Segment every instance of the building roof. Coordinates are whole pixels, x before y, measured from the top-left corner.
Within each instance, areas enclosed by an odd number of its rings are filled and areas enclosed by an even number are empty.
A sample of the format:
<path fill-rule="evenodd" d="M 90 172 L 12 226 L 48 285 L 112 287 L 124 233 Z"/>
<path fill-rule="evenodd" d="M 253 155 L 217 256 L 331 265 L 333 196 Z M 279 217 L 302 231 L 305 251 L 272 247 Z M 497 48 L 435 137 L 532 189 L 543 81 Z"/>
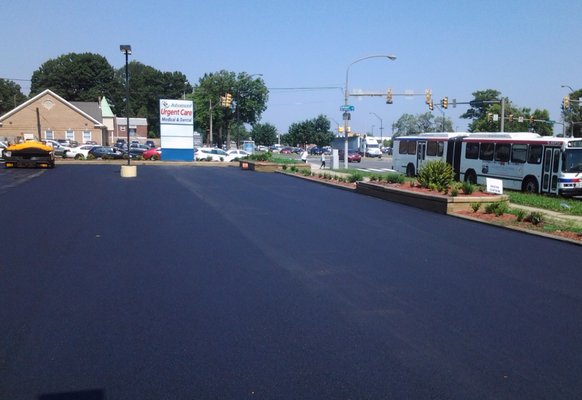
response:
<path fill-rule="evenodd" d="M 100 106 L 98 102 L 82 102 L 72 101 L 69 103 L 83 111 L 98 121 L 102 122 L 103 118 L 102 113 Z"/>
<path fill-rule="evenodd" d="M 96 127 L 104 127 L 101 118 L 97 119 L 71 102 L 69 102 L 49 89 L 47 89 L 13 109 L 4 115 L 0 116 L 0 122 L 6 119 L 24 109 L 39 99 L 46 95 L 49 95 L 66 105 L 73 110 L 77 112 L 94 123 Z M 99 113 L 100 116 L 100 110 Z"/>
<path fill-rule="evenodd" d="M 115 117 L 115 116 L 106 98 L 102 97 L 100 100 L 100 104 L 101 112 L 103 118 L 111 118 Z"/>

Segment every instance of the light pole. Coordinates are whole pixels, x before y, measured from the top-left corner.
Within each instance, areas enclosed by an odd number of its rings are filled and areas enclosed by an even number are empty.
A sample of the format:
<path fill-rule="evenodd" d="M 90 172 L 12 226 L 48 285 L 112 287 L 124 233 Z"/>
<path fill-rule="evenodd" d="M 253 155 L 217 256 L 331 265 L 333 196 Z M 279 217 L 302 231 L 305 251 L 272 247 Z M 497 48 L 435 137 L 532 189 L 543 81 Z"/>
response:
<path fill-rule="evenodd" d="M 571 102 L 570 105 L 570 111 L 569 111 L 571 122 L 570 120 L 571 130 L 571 137 L 575 136 L 574 135 L 574 128 L 573 115 L 571 109 Z M 562 88 L 567 88 L 570 90 L 570 94 L 574 93 L 574 91 L 572 87 L 568 85 L 561 85 Z M 566 112 L 566 110 L 563 111 Z"/>
<path fill-rule="evenodd" d="M 127 148 L 128 155 L 127 165 L 130 166 L 130 149 L 129 114 L 129 84 L 128 61 L 128 57 L 132 52 L 131 45 L 120 45 L 120 51 L 125 54 L 125 70 L 126 92 L 126 112 Z"/>
<path fill-rule="evenodd" d="M 369 113 L 372 114 L 376 116 L 380 121 L 380 125 L 381 141 L 380 145 L 383 146 L 383 122 L 382 118 L 377 115 L 376 113 L 372 112 Z"/>
<path fill-rule="evenodd" d="M 390 60 L 396 60 L 396 56 L 392 55 L 373 55 L 360 58 L 354 61 L 347 66 L 345 77 L 344 96 L 344 114 L 343 112 L 344 128 L 345 141 L 344 148 L 344 167 L 347 171 L 348 167 L 348 121 L 350 117 L 348 110 L 348 85 L 349 73 L 351 66 L 361 61 L 373 58 L 386 58 Z"/>

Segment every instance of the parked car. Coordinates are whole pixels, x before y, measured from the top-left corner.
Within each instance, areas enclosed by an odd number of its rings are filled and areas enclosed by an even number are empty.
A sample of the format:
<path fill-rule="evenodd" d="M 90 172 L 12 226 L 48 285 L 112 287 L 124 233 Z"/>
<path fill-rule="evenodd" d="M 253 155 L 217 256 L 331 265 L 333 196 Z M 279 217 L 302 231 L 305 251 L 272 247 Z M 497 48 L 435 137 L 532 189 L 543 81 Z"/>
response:
<path fill-rule="evenodd" d="M 204 147 L 199 149 L 195 154 L 195 160 L 202 161 L 223 161 L 227 162 L 231 159 L 229 155 L 223 149 L 213 148 Z"/>
<path fill-rule="evenodd" d="M 382 153 L 389 155 L 392 155 L 392 148 L 390 147 L 384 147 L 381 149 Z"/>
<path fill-rule="evenodd" d="M 161 148 L 152 148 L 145 151 L 144 151 L 142 155 L 145 160 L 150 160 L 154 161 L 159 159 L 160 161 L 162 152 Z"/>
<path fill-rule="evenodd" d="M 309 154 L 314 155 L 320 155 L 325 151 L 322 148 L 315 146 L 313 147 L 312 147 L 308 150 Z"/>
<path fill-rule="evenodd" d="M 130 148 L 142 149 L 144 152 L 150 149 L 150 147 L 145 145 L 140 144 L 140 143 L 133 142 L 130 144 Z"/>
<path fill-rule="evenodd" d="M 231 161 L 248 157 L 251 154 L 243 150 L 232 149 L 232 150 L 227 151 L 227 154 L 231 157 Z"/>
<path fill-rule="evenodd" d="M 129 151 L 129 157 L 132 159 L 139 158 L 143 157 L 144 150 L 140 148 L 130 148 Z M 126 149 L 122 151 L 122 157 L 125 159 L 127 159 L 127 153 L 128 155 L 127 149 Z"/>
<path fill-rule="evenodd" d="M 8 146 L 8 144 L 4 142 L 1 142 L 0 140 L 0 159 L 3 159 L 3 152 Z"/>
<path fill-rule="evenodd" d="M 78 160 L 81 159 L 85 159 L 88 157 L 89 151 L 95 146 L 91 145 L 80 145 L 82 146 L 73 147 L 65 151 L 63 155 L 64 158 L 73 158 Z"/>
<path fill-rule="evenodd" d="M 359 152 L 354 150 L 349 150 L 348 153 L 348 162 L 361 162 L 361 156 Z M 345 151 L 340 149 L 338 152 L 339 160 L 344 162 L 345 158 L 344 157 Z"/>
<path fill-rule="evenodd" d="M 89 152 L 88 154 L 96 158 L 107 159 L 123 159 L 123 153 L 115 148 L 106 146 L 94 146 Z"/>
<path fill-rule="evenodd" d="M 147 140 L 144 144 L 150 148 L 156 148 L 155 142 L 152 140 Z"/>
<path fill-rule="evenodd" d="M 95 141 L 91 140 L 87 141 L 84 143 L 87 145 L 95 145 L 99 144 Z"/>
<path fill-rule="evenodd" d="M 114 147 L 119 148 L 123 148 L 126 144 L 126 140 L 124 139 L 117 139 L 115 143 Z"/>
<path fill-rule="evenodd" d="M 269 147 L 267 146 L 262 145 L 258 145 L 256 148 L 257 151 L 265 152 L 269 151 Z"/>
<path fill-rule="evenodd" d="M 279 150 L 280 154 L 292 154 L 293 152 L 293 148 L 291 147 L 284 147 Z"/>

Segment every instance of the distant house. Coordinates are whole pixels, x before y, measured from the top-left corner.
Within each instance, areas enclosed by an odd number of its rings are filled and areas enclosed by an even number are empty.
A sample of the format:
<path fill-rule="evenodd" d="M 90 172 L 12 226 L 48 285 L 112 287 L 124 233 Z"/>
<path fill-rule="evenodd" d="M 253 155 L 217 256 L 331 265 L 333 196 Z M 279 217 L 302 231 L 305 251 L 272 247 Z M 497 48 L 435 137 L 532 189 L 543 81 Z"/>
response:
<path fill-rule="evenodd" d="M 95 102 L 69 102 L 50 90 L 47 89 L 0 117 L 0 139 L 14 143 L 22 139 L 26 133 L 42 140 L 47 139 L 68 139 L 82 144 L 90 141 L 105 145 L 114 143 L 117 138 L 127 138 L 127 119 L 115 117 L 106 99 L 102 98 Z M 147 120 L 143 118 L 130 118 L 130 124 L 129 128 L 130 136 L 139 140 L 147 138 Z"/>

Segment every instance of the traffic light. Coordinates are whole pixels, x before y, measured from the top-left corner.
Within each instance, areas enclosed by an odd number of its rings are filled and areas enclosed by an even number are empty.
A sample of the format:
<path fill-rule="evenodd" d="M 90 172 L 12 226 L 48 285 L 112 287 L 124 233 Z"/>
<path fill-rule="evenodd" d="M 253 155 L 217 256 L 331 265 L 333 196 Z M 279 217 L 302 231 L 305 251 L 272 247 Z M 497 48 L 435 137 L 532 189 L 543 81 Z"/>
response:
<path fill-rule="evenodd" d="M 487 115 L 487 121 L 490 121 L 488 122 L 492 121 L 493 117 L 493 114 L 488 112 Z"/>
<path fill-rule="evenodd" d="M 444 97 L 441 101 L 441 106 L 443 109 L 447 109 L 448 107 L 448 97 Z"/>
<path fill-rule="evenodd" d="M 230 93 L 226 93 L 225 96 L 225 105 L 226 107 L 230 107 L 232 102 L 232 95 Z"/>
<path fill-rule="evenodd" d="M 562 109 L 564 110 L 569 109 L 570 105 L 570 97 L 568 96 L 564 96 L 562 105 Z"/>
<path fill-rule="evenodd" d="M 226 107 L 227 106 L 226 103 L 226 96 L 220 96 L 220 104 L 222 107 Z"/>
<path fill-rule="evenodd" d="M 514 117 L 513 114 L 510 114 L 508 118 L 509 122 L 513 122 Z"/>
<path fill-rule="evenodd" d="M 530 115 L 529 120 L 530 123 L 533 123 L 534 121 L 534 115 Z"/>
<path fill-rule="evenodd" d="M 430 104 L 432 100 L 432 96 L 431 91 L 430 89 L 426 89 L 425 92 L 425 102 L 426 104 Z"/>
<path fill-rule="evenodd" d="M 388 104 L 393 104 L 393 95 L 392 90 L 390 87 L 387 91 L 386 102 Z"/>
<path fill-rule="evenodd" d="M 429 109 L 430 110 L 432 111 L 434 108 L 433 102 L 431 98 L 428 103 Z"/>

